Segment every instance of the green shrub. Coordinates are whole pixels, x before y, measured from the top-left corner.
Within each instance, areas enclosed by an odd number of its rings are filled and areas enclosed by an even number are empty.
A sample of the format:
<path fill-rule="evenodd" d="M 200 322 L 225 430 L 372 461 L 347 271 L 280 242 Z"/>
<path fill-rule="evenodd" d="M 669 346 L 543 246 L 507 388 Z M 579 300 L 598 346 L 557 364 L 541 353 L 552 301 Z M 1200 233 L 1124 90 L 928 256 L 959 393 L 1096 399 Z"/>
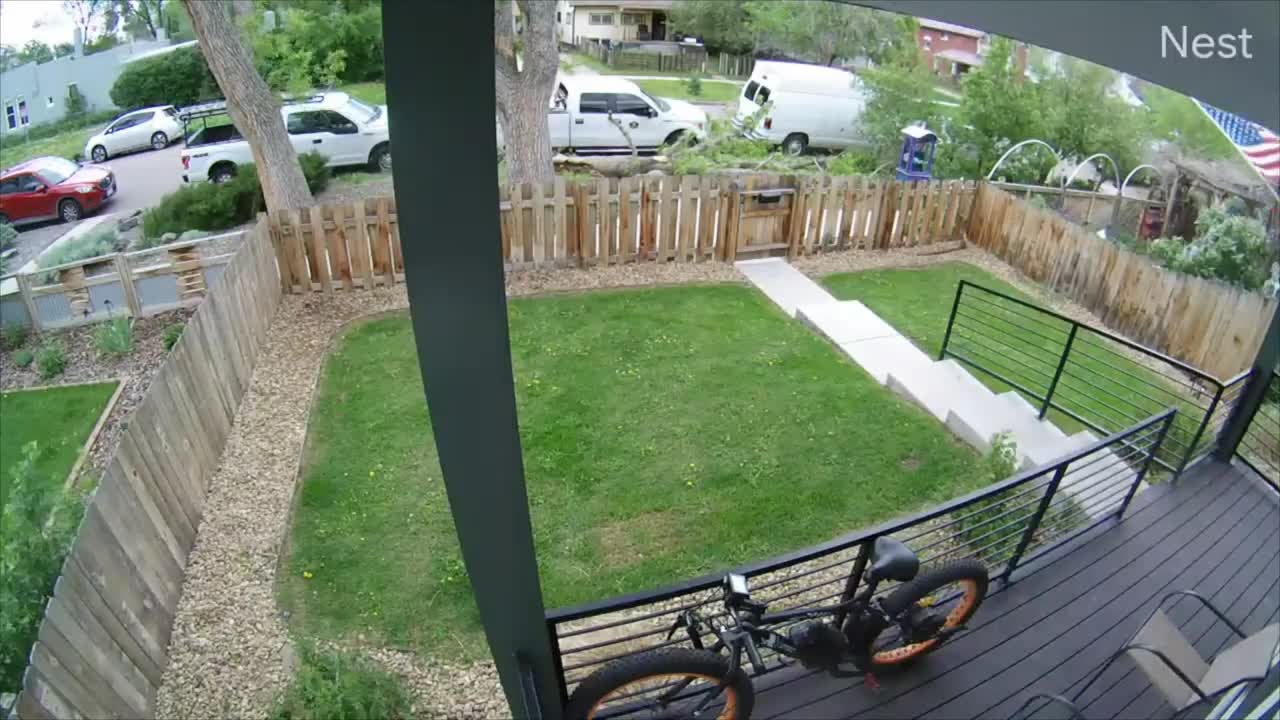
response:
<path fill-rule="evenodd" d="M 344 718 L 405 718 L 409 716 L 411 703 L 407 692 L 395 676 L 374 667 L 364 659 L 349 653 L 328 652 L 304 645 L 299 648 L 301 665 L 291 685 L 277 702 L 270 716 L 273 720 L 326 720 Z"/>
<path fill-rule="evenodd" d="M 111 224 L 105 224 L 80 236 L 55 247 L 47 251 L 36 259 L 37 268 L 48 268 L 91 258 L 112 255 L 125 249 L 127 242 L 120 238 Z M 56 282 L 57 278 L 51 274 L 46 274 L 43 282 Z"/>
<path fill-rule="evenodd" d="M 1180 238 L 1160 238 L 1150 245 L 1150 255 L 1163 267 L 1201 277 L 1214 278 L 1251 290 L 1259 290 L 1268 280 L 1268 248 L 1263 225 L 1255 218 L 1230 214 L 1220 206 L 1202 210 L 1196 220 L 1197 238 L 1190 244 Z"/>
<path fill-rule="evenodd" d="M 99 354 L 109 356 L 121 356 L 133 350 L 133 333 L 130 318 L 121 315 L 97 326 L 94 333 L 96 348 Z"/>
<path fill-rule="evenodd" d="M 24 458 L 11 469 L 3 508 L 0 512 L 0 576 L 0 630 L 0 688 L 19 688 L 31 646 L 35 640 L 44 605 L 51 594 L 64 558 L 72 543 L 84 505 L 80 495 L 43 491 L 34 473 L 34 464 L 39 456 L 39 447 L 34 441 L 23 448 Z"/>
<path fill-rule="evenodd" d="M 697 96 L 701 96 L 703 89 L 702 80 L 700 74 L 695 72 L 683 81 L 690 95 Z"/>
<path fill-rule="evenodd" d="M 163 332 L 162 339 L 163 345 L 166 351 L 170 351 L 179 340 L 185 328 L 185 323 L 175 323 L 166 327 Z"/>
<path fill-rule="evenodd" d="M 162 235 L 168 233 L 183 234 L 192 230 L 214 231 L 227 229 L 252 221 L 265 206 L 255 166 L 247 163 L 239 167 L 237 173 L 230 181 L 221 184 L 201 183 L 186 185 L 163 197 L 157 206 L 146 211 L 143 216 L 143 241 L 138 244 L 142 249 L 160 245 Z M 316 194 L 327 185 L 331 175 L 323 157 L 314 151 L 300 156 L 299 160 L 311 191 Z"/>
<path fill-rule="evenodd" d="M 5 250 L 13 245 L 17 237 L 17 232 L 10 223 L 0 223 L 0 250 Z"/>
<path fill-rule="evenodd" d="M 1027 490 L 1026 486 L 1018 486 L 957 511 L 961 516 L 955 526 L 956 535 L 966 543 L 974 554 L 981 554 L 990 564 L 995 565 L 1007 558 L 1016 547 L 1016 542 L 1007 539 L 1020 534 L 1035 511 L 1037 494 L 1031 494 L 1013 497 Z M 997 483 L 1014 475 L 1017 470 L 1017 446 L 1008 433 L 997 433 L 991 437 L 990 448 L 982 466 L 983 480 L 989 483 Z"/>
<path fill-rule="evenodd" d="M 189 45 L 161 56 L 143 59 L 126 65 L 110 89 L 110 96 L 115 106 L 126 109 L 163 105 L 189 105 L 208 98 L 221 96 L 217 85 L 199 49 Z"/>
<path fill-rule="evenodd" d="M 882 165 L 872 153 L 851 150 L 845 150 L 827 163 L 827 173 L 834 176 L 869 175 L 875 173 Z"/>
<path fill-rule="evenodd" d="M 35 363 L 40 377 L 47 380 L 59 375 L 65 370 L 66 362 L 65 352 L 59 343 L 50 342 L 39 349 L 35 355 Z"/>
<path fill-rule="evenodd" d="M 29 350 L 23 349 L 14 353 L 13 357 L 13 361 L 16 366 L 23 368 L 29 367 L 34 360 L 34 354 Z"/>
<path fill-rule="evenodd" d="M 9 349 L 16 349 L 22 346 L 28 337 L 29 330 L 26 326 L 11 322 L 4 325 L 0 330 L 0 344 Z"/>

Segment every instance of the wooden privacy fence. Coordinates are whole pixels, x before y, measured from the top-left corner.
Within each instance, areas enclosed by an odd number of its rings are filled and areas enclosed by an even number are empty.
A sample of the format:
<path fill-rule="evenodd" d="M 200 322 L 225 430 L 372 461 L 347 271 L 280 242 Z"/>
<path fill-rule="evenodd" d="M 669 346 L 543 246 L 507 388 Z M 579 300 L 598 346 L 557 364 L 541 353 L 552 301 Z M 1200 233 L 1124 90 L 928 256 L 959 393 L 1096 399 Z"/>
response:
<path fill-rule="evenodd" d="M 23 681 L 16 709 L 21 718 L 154 717 L 154 701 L 167 661 L 168 644 L 188 557 L 200 522 L 206 491 L 281 295 L 264 217 L 233 256 L 218 286 L 199 307 L 132 416 L 99 485 L 90 500 L 76 538 L 46 609 Z"/>
<path fill-rule="evenodd" d="M 92 323 L 123 314 L 141 317 L 198 304 L 216 282 L 232 257 L 231 253 L 212 255 L 205 250 L 213 240 L 245 234 L 239 231 L 199 239 L 172 243 L 154 248 L 85 259 L 6 277 L 0 283 L 0 325 L 21 325 L 37 331 Z"/>
<path fill-rule="evenodd" d="M 652 262 L 727 261 L 771 253 L 796 256 L 849 248 L 878 249 L 926 245 L 959 238 L 967 220 L 976 185 L 954 181 L 910 183 L 854 177 L 804 177 L 755 175 L 603 178 L 580 184 L 559 178 L 547 185 L 529 183 L 499 189 L 502 255 L 506 269 Z M 271 218 L 271 231 L 285 292 L 328 291 L 397 283 L 405 278 L 395 199 L 375 198 L 352 204 L 316 206 L 306 210 L 279 213 Z"/>
<path fill-rule="evenodd" d="M 1112 330 L 1225 379 L 1251 366 L 1275 309 L 1275 301 L 1246 290 L 1160 268 L 1148 258 L 1094 235 L 1049 210 L 1039 209 L 990 184 L 983 184 L 978 190 L 967 232 L 969 241 L 993 253 L 1038 282 L 1073 299 L 1097 315 Z"/>
<path fill-rule="evenodd" d="M 991 185 L 1007 190 L 1011 195 L 1021 195 L 1024 200 L 1031 201 L 1031 197 L 1040 197 L 1045 204 L 1057 209 L 1071 220 L 1092 230 L 1111 225 L 1114 217 L 1115 223 L 1119 228 L 1138 236 L 1141 226 L 1144 212 L 1148 207 L 1160 209 L 1162 214 L 1166 205 L 1165 201 L 1126 197 L 1120 199 L 1120 209 L 1115 209 L 1117 195 L 1071 188 L 1064 189 L 1056 187 L 992 181 Z"/>

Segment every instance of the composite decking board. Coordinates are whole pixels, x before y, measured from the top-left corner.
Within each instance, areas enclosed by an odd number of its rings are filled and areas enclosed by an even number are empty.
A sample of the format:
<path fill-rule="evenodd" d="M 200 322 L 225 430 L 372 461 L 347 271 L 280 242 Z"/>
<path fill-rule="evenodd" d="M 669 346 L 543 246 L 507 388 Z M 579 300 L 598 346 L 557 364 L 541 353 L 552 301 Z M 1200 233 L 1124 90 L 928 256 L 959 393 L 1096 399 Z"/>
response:
<path fill-rule="evenodd" d="M 1030 612 L 1044 608 L 1046 612 L 980 656 L 948 673 L 945 689 L 936 681 L 930 684 L 929 693 L 915 693 L 863 711 L 864 716 L 952 717 L 959 712 L 971 715 L 1007 693 L 1019 693 L 1050 670 L 1056 655 L 1071 656 L 1093 646 L 1101 657 L 1093 664 L 1103 662 L 1111 649 L 1122 644 L 1130 632 L 1124 626 L 1129 618 L 1159 600 L 1158 592 L 1177 577 L 1187 566 L 1178 559 L 1185 547 L 1210 543 L 1216 551 L 1219 541 L 1237 528 L 1229 523 L 1232 509 L 1260 509 L 1242 498 L 1218 512 L 1205 513 L 1180 527 L 1163 543 L 1124 568 L 1099 579 L 1083 579 L 1070 585 L 1083 591 L 1071 596 L 1072 589 L 1062 588 L 1048 608 L 1041 602 L 1025 608 Z M 998 683 L 987 683 L 995 666 L 1001 669 Z M 1258 512 L 1255 521 L 1246 523 L 1251 530 L 1261 522 L 1265 512 Z M 1123 576 L 1116 582 L 1110 582 L 1117 573 Z M 1212 556 L 1226 558 L 1226 551 Z"/>
<path fill-rule="evenodd" d="M 1106 601 L 1103 610 L 1057 639 L 1048 649 L 1036 652 L 1022 659 L 1012 677 L 1004 678 L 1008 698 L 979 714 L 997 717 L 1009 716 L 1031 695 L 1048 690 L 1057 692 L 1089 676 L 1129 639 L 1157 602 L 1168 592 L 1185 588 L 1199 588 L 1218 563 L 1213 559 L 1229 557 L 1237 548 L 1247 552 L 1256 548 L 1258 530 L 1272 516 L 1263 508 L 1254 504 L 1249 514 L 1214 542 L 1214 554 L 1188 560 L 1179 568 L 1177 562 L 1166 561 L 1158 569 L 1118 594 L 1124 601 Z M 1131 677 L 1124 678 L 1111 693 L 1104 695 L 1098 704 L 1102 707 L 1127 704 L 1147 683 L 1135 672 Z M 1113 619 L 1109 610 L 1117 606 L 1121 608 Z M 1175 551 L 1180 557 L 1191 554 Z M 1128 661 L 1117 661 L 1122 667 Z"/>
<path fill-rule="evenodd" d="M 1280 526 L 1276 526 L 1262 539 L 1261 552 L 1254 553 L 1246 563 L 1237 566 L 1219 565 L 1210 576 L 1194 587 L 1172 587 L 1167 590 L 1197 589 L 1234 621 L 1246 625 L 1245 618 L 1267 600 L 1268 589 L 1274 585 L 1280 572 L 1277 552 L 1267 553 L 1265 549 L 1275 542 Z M 1121 713 L 1132 703 L 1140 703 L 1140 707 L 1163 704 L 1162 697 L 1145 682 L 1126 696 L 1114 687 L 1132 676 L 1142 677 L 1130 660 L 1119 660 L 1079 698 L 1081 706 L 1088 712 L 1096 706 L 1111 706 Z M 1164 606 L 1172 621 L 1204 657 L 1211 657 L 1230 631 L 1201 604 L 1189 598 L 1178 601 L 1171 601 Z M 1073 697 L 1086 680 L 1078 679 L 1065 694 Z M 1148 699 L 1140 700 L 1139 695 L 1150 695 Z M 1228 571 L 1231 577 L 1222 578 Z"/>
<path fill-rule="evenodd" d="M 1208 462 L 1193 467 L 1175 484 L 1154 487 L 1137 496 L 1124 520 L 1087 533 L 1085 539 L 1030 565 L 1007 589 L 994 587 L 969 632 L 904 672 L 880 677 L 881 690 L 871 691 L 859 680 L 837 679 L 797 667 L 781 669 L 758 679 L 755 717 L 837 718 L 1006 716 L 1034 692 L 1072 692 L 1129 636 L 1163 594 L 1192 586 L 1226 607 L 1229 618 L 1243 621 L 1247 633 L 1258 629 L 1276 616 L 1280 603 L 1280 534 L 1280 510 L 1271 492 L 1246 481 L 1240 470 L 1221 463 Z M 1170 710 L 1128 660 L 1119 660 L 1097 684 L 1088 717 L 1130 716 Z M 1189 623 L 1189 635 L 1206 655 L 1226 639 L 1225 628 L 1213 629 L 1190 606 L 1190 599 L 1175 607 L 1175 617 Z M 1055 717 L 1050 709 L 1036 717 Z"/>
<path fill-rule="evenodd" d="M 1226 584 L 1216 583 L 1212 577 L 1193 588 L 1172 588 L 1168 590 L 1196 588 L 1248 634 L 1261 629 L 1278 604 L 1276 593 L 1280 579 L 1280 547 L 1276 547 L 1280 533 L 1280 523 L 1262 538 L 1260 549 L 1244 564 L 1238 567 Z M 1172 621 L 1203 657 L 1212 658 L 1236 637 L 1231 631 L 1198 602 L 1188 598 L 1177 605 L 1170 615 Z M 1081 700 L 1089 706 L 1115 707 L 1115 715 L 1151 715 L 1167 709 L 1162 695 L 1144 681 L 1137 690 L 1126 695 L 1105 685 L 1100 693 L 1092 692 Z M 1108 673 L 1114 676 L 1117 666 L 1124 676 L 1142 676 L 1131 661 L 1118 661 Z M 1104 677 L 1098 684 L 1103 685 Z"/>
<path fill-rule="evenodd" d="M 1046 608 L 1036 606 L 1034 601 L 1042 597 L 1053 598 L 1053 590 L 1083 573 L 1097 574 L 1108 570 L 1104 562 L 1131 562 L 1144 556 L 1150 547 L 1159 543 L 1165 537 L 1142 532 L 1149 527 L 1167 528 L 1169 534 L 1203 511 L 1205 507 L 1180 504 L 1162 514 L 1153 502 L 1153 511 L 1132 516 L 1092 542 L 1080 547 L 1078 551 L 1037 573 L 1016 582 L 1004 591 L 990 596 L 976 617 L 972 631 L 927 658 L 910 672 L 881 678 L 882 689 L 876 694 L 867 693 L 861 685 L 839 685 L 822 676 L 813 680 L 821 688 L 807 688 L 803 695 L 792 693 L 789 705 L 756 704 L 769 713 L 757 713 L 762 717 L 778 714 L 805 717 L 818 712 L 813 704 L 842 706 L 846 715 L 884 704 L 899 697 L 914 695 L 919 703 L 922 685 L 935 685 L 941 677 L 945 686 L 953 681 L 946 676 L 1006 641 L 1011 633 L 1031 626 L 1047 613 Z M 1243 498 L 1245 489 L 1237 487 L 1225 493 L 1214 493 L 1207 487 L 1192 495 L 1207 500 L 1210 507 Z M 1144 493 L 1166 493 L 1166 488 L 1154 488 Z M 926 693 L 931 697 L 938 697 L 933 686 Z"/>

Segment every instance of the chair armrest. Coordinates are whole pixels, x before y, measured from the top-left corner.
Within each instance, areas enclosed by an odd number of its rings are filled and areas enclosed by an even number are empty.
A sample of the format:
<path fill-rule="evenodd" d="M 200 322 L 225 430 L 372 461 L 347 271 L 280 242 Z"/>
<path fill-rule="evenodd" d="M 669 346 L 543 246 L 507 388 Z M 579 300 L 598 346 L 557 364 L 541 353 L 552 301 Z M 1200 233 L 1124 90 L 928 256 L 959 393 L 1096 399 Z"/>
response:
<path fill-rule="evenodd" d="M 1208 698 L 1197 683 L 1192 681 L 1189 677 L 1160 650 L 1140 643 L 1130 643 L 1121 648 L 1120 652 L 1143 651 L 1152 654 L 1162 661 L 1187 687 L 1191 689 L 1200 700 L 1204 700 Z"/>
<path fill-rule="evenodd" d="M 1157 606 L 1157 610 L 1163 607 L 1165 602 L 1171 598 L 1177 596 L 1188 596 L 1197 600 L 1211 611 L 1214 615 L 1231 629 L 1235 634 L 1241 638 L 1246 637 L 1245 633 L 1236 625 L 1229 620 L 1223 613 L 1206 598 L 1197 592 L 1190 590 L 1181 590 L 1170 593 L 1163 597 Z"/>

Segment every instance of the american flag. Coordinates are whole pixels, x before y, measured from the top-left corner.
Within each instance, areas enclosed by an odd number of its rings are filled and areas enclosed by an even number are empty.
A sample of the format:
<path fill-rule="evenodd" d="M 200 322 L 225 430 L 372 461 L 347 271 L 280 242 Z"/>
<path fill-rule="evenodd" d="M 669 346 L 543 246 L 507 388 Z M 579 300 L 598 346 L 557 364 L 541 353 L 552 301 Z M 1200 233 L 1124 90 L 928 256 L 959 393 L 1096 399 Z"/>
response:
<path fill-rule="evenodd" d="M 1280 139 L 1276 134 L 1257 124 L 1239 116 L 1222 110 L 1197 100 L 1200 107 L 1228 138 L 1243 156 L 1265 180 L 1273 186 L 1280 185 Z"/>

